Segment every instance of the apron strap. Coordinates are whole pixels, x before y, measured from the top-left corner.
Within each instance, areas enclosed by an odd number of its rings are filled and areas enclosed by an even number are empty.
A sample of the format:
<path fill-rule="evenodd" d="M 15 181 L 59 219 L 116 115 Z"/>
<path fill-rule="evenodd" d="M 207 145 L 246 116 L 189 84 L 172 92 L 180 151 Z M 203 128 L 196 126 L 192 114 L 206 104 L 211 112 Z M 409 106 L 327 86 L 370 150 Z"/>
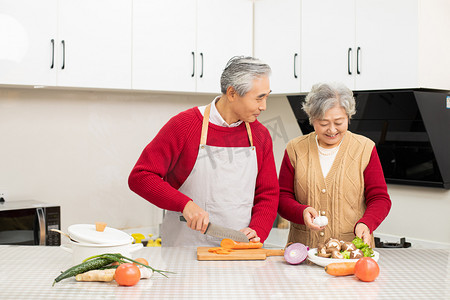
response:
<path fill-rule="evenodd" d="M 209 120 L 211 105 L 212 104 L 208 104 L 206 107 L 203 118 L 202 128 L 201 135 L 200 145 L 206 145 L 207 136 Z M 245 122 L 247 132 L 251 148 L 252 146 L 253 148 L 253 142 L 251 130 L 249 122 Z"/>

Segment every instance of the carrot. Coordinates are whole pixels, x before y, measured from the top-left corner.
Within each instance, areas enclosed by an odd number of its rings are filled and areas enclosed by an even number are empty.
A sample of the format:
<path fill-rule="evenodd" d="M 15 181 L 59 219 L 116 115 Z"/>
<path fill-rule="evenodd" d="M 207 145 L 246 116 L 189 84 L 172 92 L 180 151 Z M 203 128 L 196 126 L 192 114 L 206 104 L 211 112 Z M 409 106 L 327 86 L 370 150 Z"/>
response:
<path fill-rule="evenodd" d="M 209 247 L 208 252 L 219 254 L 230 254 L 233 250 L 220 247 L 212 247 L 214 248 L 210 248 Z"/>
<path fill-rule="evenodd" d="M 234 240 L 230 239 L 222 239 L 221 243 L 221 247 L 229 249 L 253 249 L 262 248 L 263 244 L 259 242 L 247 242 L 249 243 L 241 242 L 235 242 Z"/>
<path fill-rule="evenodd" d="M 339 263 L 332 263 L 328 264 L 325 268 L 325 270 L 328 274 L 336 276 L 345 276 L 354 274 L 355 266 L 356 262 L 341 262 Z"/>
<path fill-rule="evenodd" d="M 96 231 L 103 232 L 105 230 L 107 223 L 101 222 L 95 222 L 96 230 Z"/>

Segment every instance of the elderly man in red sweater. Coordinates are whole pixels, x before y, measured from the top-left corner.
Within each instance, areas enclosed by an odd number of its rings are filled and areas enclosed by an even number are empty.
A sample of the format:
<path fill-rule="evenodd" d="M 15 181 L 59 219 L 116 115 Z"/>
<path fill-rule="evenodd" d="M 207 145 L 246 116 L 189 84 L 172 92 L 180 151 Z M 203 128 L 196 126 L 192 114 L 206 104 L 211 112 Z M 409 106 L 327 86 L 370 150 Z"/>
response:
<path fill-rule="evenodd" d="M 220 243 L 220 239 L 204 235 L 209 222 L 238 230 L 244 233 L 250 241 L 263 242 L 268 236 L 276 217 L 279 198 L 279 188 L 274 160 L 272 141 L 269 132 L 256 118 L 266 109 L 266 101 L 271 91 L 269 83 L 270 67 L 259 60 L 251 57 L 234 57 L 227 63 L 220 80 L 222 94 L 205 106 L 195 107 L 182 112 L 170 119 L 143 151 L 129 177 L 129 186 L 131 190 L 155 205 L 167 211 L 163 221 L 161 234 L 163 246 L 215 246 Z M 180 216 L 184 216 L 188 223 L 180 222 Z"/>

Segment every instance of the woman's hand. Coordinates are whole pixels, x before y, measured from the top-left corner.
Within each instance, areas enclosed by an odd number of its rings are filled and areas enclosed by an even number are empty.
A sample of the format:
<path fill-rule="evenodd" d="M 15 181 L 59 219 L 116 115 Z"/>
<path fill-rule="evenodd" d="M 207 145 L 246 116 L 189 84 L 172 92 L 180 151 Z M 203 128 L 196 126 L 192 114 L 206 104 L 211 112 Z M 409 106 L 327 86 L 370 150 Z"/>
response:
<path fill-rule="evenodd" d="M 250 242 L 260 242 L 260 238 L 257 235 L 256 231 L 248 227 L 240 230 L 240 231 L 244 233 L 246 235 Z"/>
<path fill-rule="evenodd" d="M 356 225 L 355 232 L 356 236 L 360 237 L 364 242 L 365 244 L 370 245 L 370 240 L 371 234 L 370 236 L 370 231 L 367 225 L 363 223 L 359 223 Z"/>
<path fill-rule="evenodd" d="M 187 222 L 187 226 L 192 229 L 204 233 L 206 230 L 209 223 L 209 214 L 204 210 L 192 201 L 189 201 L 185 206 L 182 213 Z"/>
<path fill-rule="evenodd" d="M 321 227 L 313 223 L 314 218 L 318 217 L 319 216 L 317 211 L 312 207 L 307 207 L 303 212 L 303 216 L 304 222 L 307 228 L 312 229 L 310 230 L 317 231 L 321 230 L 326 226 Z"/>

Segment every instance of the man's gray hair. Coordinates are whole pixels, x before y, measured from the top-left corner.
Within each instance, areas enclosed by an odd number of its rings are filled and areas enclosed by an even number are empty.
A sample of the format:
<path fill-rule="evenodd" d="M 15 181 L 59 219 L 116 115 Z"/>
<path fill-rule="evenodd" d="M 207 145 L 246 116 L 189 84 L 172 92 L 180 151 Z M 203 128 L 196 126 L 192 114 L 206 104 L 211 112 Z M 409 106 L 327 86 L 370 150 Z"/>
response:
<path fill-rule="evenodd" d="M 220 81 L 222 94 L 226 94 L 228 87 L 233 87 L 239 96 L 243 96 L 252 89 L 253 80 L 263 77 L 271 75 L 271 70 L 270 66 L 258 59 L 251 57 L 239 56 L 235 56 L 230 59 L 222 73 Z"/>
<path fill-rule="evenodd" d="M 338 104 L 340 107 L 344 108 L 349 119 L 356 113 L 356 106 L 352 91 L 342 83 L 319 83 L 314 85 L 306 97 L 305 102 L 302 107 L 302 108 L 308 116 L 310 124 L 315 120 L 323 118 L 326 112 Z"/>

